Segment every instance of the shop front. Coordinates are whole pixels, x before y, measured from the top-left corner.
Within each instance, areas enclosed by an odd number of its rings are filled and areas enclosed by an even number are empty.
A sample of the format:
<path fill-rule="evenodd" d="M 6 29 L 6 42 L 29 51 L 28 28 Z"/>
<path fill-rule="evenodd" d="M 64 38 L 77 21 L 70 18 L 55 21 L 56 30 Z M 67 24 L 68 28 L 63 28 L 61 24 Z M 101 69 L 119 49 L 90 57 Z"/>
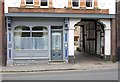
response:
<path fill-rule="evenodd" d="M 65 28 L 64 22 L 64 18 L 54 19 L 56 18 L 10 18 L 9 17 L 8 22 L 9 20 L 11 25 L 9 27 L 9 21 L 8 24 L 8 29 L 7 34 L 8 38 L 7 43 L 8 41 L 8 50 L 7 61 L 8 65 L 23 64 L 33 64 L 44 63 L 48 63 L 48 61 L 66 61 L 67 57 L 68 57 L 68 53 L 64 51 L 66 51 L 64 44 L 67 43 L 67 40 L 64 39 L 67 39 L 67 31 L 63 28 Z"/>

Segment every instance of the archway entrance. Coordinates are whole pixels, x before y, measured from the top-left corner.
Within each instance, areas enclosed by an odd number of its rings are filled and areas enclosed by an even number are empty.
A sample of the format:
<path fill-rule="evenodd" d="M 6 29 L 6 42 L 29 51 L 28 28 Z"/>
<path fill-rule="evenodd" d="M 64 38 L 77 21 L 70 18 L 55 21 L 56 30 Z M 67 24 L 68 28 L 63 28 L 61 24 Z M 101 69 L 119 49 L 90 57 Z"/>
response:
<path fill-rule="evenodd" d="M 75 55 L 81 53 L 79 54 L 85 56 L 83 57 L 76 57 L 80 59 L 84 58 L 86 59 L 91 58 L 91 60 L 95 58 L 95 56 L 97 60 L 96 60 L 97 62 L 98 58 L 102 58 L 103 60 L 104 56 L 104 41 L 105 37 L 104 34 L 105 36 L 104 28 L 105 28 L 104 24 L 103 24 L 96 19 L 82 19 L 81 22 L 80 22 L 75 25 L 75 29 L 74 34 L 75 35 L 74 38 L 75 54 Z"/>

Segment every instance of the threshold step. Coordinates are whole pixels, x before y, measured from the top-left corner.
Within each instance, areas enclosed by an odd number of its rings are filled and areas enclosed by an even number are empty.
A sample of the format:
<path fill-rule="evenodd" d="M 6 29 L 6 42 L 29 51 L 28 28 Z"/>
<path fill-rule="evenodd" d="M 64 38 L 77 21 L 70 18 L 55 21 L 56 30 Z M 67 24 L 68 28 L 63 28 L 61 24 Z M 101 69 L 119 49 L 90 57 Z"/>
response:
<path fill-rule="evenodd" d="M 62 60 L 52 60 L 47 62 L 49 63 L 47 64 L 67 64 L 67 62 Z"/>

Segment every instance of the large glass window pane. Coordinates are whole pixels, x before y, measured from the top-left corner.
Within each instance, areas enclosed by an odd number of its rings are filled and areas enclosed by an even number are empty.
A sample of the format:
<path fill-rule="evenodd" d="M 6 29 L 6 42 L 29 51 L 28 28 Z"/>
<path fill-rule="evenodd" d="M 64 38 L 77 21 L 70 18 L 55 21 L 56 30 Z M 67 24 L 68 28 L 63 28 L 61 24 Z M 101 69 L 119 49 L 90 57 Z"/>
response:
<path fill-rule="evenodd" d="M 32 32 L 32 49 L 35 50 L 47 50 L 48 48 L 48 35 L 47 28 L 46 27 L 38 26 L 37 27 L 33 27 Z"/>
<path fill-rule="evenodd" d="M 21 49 L 24 50 L 30 50 L 31 48 L 31 38 L 29 37 L 21 37 Z"/>
<path fill-rule="evenodd" d="M 48 48 L 48 41 L 47 37 L 32 37 L 32 49 L 35 50 L 47 50 Z"/>
<path fill-rule="evenodd" d="M 30 49 L 31 48 L 30 45 L 31 44 L 30 41 L 30 28 L 25 26 L 20 26 L 16 27 L 14 31 L 15 31 L 14 34 L 14 40 L 15 46 L 14 46 L 16 50 L 21 50 L 22 49 L 26 50 L 24 49 Z"/>
<path fill-rule="evenodd" d="M 17 26 L 19 27 L 15 28 L 14 37 L 15 49 L 18 50 L 47 50 L 48 48 L 48 32 L 46 27 L 39 26 L 35 27 L 33 27 L 31 32 L 30 33 L 30 28 L 29 27 L 21 26 Z"/>
<path fill-rule="evenodd" d="M 61 50 L 61 40 L 62 36 L 61 38 L 61 33 L 52 33 L 52 50 Z"/>

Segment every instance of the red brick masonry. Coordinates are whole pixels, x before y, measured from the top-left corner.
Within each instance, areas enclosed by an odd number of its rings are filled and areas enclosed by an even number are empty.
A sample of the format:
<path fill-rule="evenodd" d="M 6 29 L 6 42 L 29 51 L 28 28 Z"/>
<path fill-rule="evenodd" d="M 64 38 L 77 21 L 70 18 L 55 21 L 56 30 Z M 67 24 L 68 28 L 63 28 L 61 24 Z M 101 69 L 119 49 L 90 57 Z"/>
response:
<path fill-rule="evenodd" d="M 0 0 L 0 65 L 5 65 L 5 61 L 4 58 L 5 60 L 4 47 L 4 4 L 2 0 Z"/>
<path fill-rule="evenodd" d="M 79 9 L 65 8 L 67 9 L 63 8 L 21 8 L 13 7 L 9 7 L 8 12 L 10 13 L 23 12 L 40 12 L 44 13 L 42 12 L 47 13 L 72 13 L 85 14 L 109 14 L 109 10 L 107 9 L 101 9 L 103 10 L 99 9 Z"/>

